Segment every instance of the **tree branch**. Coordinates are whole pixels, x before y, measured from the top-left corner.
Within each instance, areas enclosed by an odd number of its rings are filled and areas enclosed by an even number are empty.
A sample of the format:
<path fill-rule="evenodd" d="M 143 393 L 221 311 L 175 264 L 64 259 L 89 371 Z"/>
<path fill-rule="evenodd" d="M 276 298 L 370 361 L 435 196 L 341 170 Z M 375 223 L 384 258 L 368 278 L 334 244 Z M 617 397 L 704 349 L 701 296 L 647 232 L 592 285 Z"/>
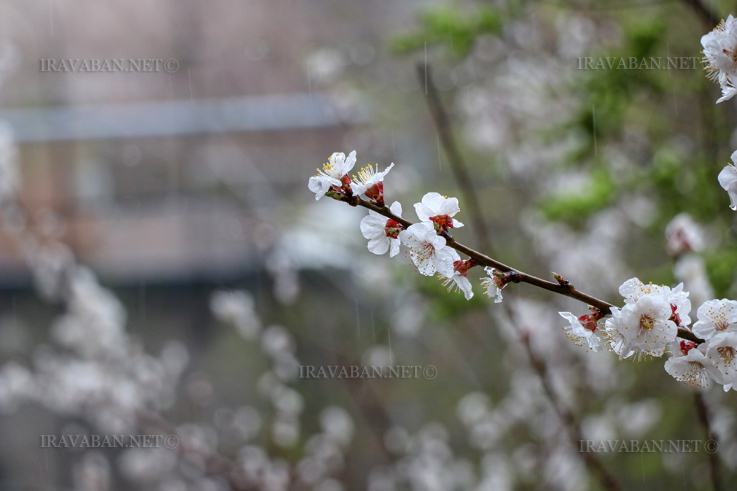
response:
<path fill-rule="evenodd" d="M 558 282 L 554 283 L 520 271 L 487 256 L 456 241 L 448 234 L 443 234 L 448 246 L 475 260 L 480 265 L 494 268 L 502 272 L 511 274 L 511 283 L 526 283 L 548 291 L 572 298 L 597 308 L 604 314 L 609 314 L 612 304 L 577 290 L 570 282 Z M 378 206 L 355 196 L 342 198 L 352 206 L 361 206 L 393 220 L 401 224 L 406 228 L 410 227 L 413 223 L 394 214 L 385 206 Z M 678 327 L 678 337 L 700 344 L 704 341 L 697 337 L 688 329 Z"/>

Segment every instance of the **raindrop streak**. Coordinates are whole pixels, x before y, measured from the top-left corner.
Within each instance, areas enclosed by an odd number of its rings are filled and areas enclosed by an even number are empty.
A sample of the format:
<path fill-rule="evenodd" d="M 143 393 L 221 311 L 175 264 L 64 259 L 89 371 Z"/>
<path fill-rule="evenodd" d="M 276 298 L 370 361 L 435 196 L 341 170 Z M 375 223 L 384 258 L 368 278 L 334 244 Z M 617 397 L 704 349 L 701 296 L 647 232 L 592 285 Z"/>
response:
<path fill-rule="evenodd" d="M 428 87 L 427 62 L 427 43 L 425 40 L 424 47 L 424 67 L 425 87 L 425 94 L 427 97 L 428 91 Z"/>
<path fill-rule="evenodd" d="M 674 96 L 674 103 L 675 113 L 676 117 L 678 115 L 677 108 L 676 90 L 674 86 L 673 92 Z"/>
<path fill-rule="evenodd" d="M 357 331 L 357 336 L 359 340 L 361 337 L 360 324 L 359 309 L 359 305 L 357 300 L 355 300 L 356 323 Z"/>
<path fill-rule="evenodd" d="M 54 36 L 53 12 L 53 0 L 49 0 L 49 12 L 50 32 L 50 36 Z"/>
<path fill-rule="evenodd" d="M 172 99 L 174 99 L 174 91 L 173 86 L 172 75 L 170 72 L 169 77 L 169 83 L 170 91 Z"/>
<path fill-rule="evenodd" d="M 441 157 L 440 146 L 439 137 L 440 136 L 436 135 L 437 142 L 437 146 L 438 158 L 439 170 L 441 167 Z"/>
<path fill-rule="evenodd" d="M 387 331 L 388 339 L 389 350 L 390 360 L 390 367 L 393 366 L 393 358 L 391 342 L 391 334 L 390 336 L 391 330 L 389 330 Z"/>
<path fill-rule="evenodd" d="M 598 156 L 597 142 L 596 127 L 595 107 L 596 106 L 592 105 L 592 116 L 593 130 L 594 146 L 595 156 Z"/>
<path fill-rule="evenodd" d="M 143 325 L 146 321 L 146 285 L 144 281 L 141 281 L 139 288 L 139 314 L 141 318 Z"/>
<path fill-rule="evenodd" d="M 310 101 L 312 101 L 312 97 L 311 80 L 310 66 L 308 62 L 307 67 L 307 71 L 308 87 L 310 99 Z"/>
<path fill-rule="evenodd" d="M 192 103 L 193 101 L 193 94 L 191 78 L 191 73 L 189 67 L 188 69 L 188 79 L 189 83 L 190 97 Z"/>

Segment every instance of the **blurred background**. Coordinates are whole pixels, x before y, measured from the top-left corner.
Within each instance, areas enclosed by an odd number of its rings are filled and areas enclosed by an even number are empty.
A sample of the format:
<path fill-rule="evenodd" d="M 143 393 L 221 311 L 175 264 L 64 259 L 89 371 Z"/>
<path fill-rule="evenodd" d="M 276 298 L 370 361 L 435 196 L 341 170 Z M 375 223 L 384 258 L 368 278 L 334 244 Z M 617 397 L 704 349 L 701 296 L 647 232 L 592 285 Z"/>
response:
<path fill-rule="evenodd" d="M 416 221 L 412 206 L 428 191 L 459 197 L 464 228 L 453 232 L 458 240 L 526 272 L 546 278 L 554 270 L 586 292 L 621 306 L 618 286 L 630 277 L 673 286 L 683 281 L 695 311 L 707 298 L 736 298 L 737 227 L 716 177 L 737 145 L 735 103 L 714 104 L 720 93 L 701 70 L 700 37 L 733 11 L 727 1 L 529 1 L 186 0 L 121 2 L 3 0 L 0 4 L 0 451 L 1 490 L 410 490 L 617 490 L 596 469 L 599 464 L 626 489 L 711 489 L 714 465 L 726 484 L 737 475 L 735 397 L 715 385 L 699 396 L 664 372 L 662 358 L 634 364 L 576 346 L 565 336 L 559 310 L 587 314 L 586 306 L 521 285 L 510 285 L 500 306 L 483 295 L 478 267 L 469 272 L 475 295 L 470 301 L 417 273 L 404 253 L 393 259 L 369 253 L 358 225 L 365 212 L 327 198 L 316 201 L 306 182 L 333 152 L 357 151 L 358 166 L 396 164 L 384 182 L 386 202 L 401 201 L 406 219 Z M 577 440 L 708 440 L 697 413 L 704 403 L 720 448 L 713 460 L 704 452 L 609 452 L 586 456 Z M 174 448 L 44 448 L 42 435 L 140 435 L 177 435 Z M 438 376 L 403 379 L 304 379 L 298 367 L 305 366 L 432 366 Z M 428 108 L 431 99 L 443 105 L 460 159 L 450 156 Z M 84 70 L 84 60 L 156 60 L 155 69 Z M 482 217 L 469 215 L 468 192 L 477 193 Z M 456 180 L 459 164 L 467 170 L 472 190 Z M 641 62 L 618 69 L 619 60 L 633 57 Z M 667 59 L 688 58 L 674 70 Z M 661 69 L 641 60 L 663 59 Z M 593 70 L 600 58 L 616 61 Z"/>

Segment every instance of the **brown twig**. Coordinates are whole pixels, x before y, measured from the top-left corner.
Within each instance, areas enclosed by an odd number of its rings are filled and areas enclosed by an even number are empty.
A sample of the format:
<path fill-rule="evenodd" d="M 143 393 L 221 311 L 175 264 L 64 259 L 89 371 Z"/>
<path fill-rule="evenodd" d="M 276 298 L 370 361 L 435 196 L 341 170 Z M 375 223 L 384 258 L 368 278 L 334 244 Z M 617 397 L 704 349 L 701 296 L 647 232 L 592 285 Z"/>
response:
<path fill-rule="evenodd" d="M 716 435 L 711 428 L 710 419 L 707 406 L 700 391 L 696 390 L 694 393 L 694 399 L 699 419 L 706 432 L 708 439 L 715 442 L 715 452 L 707 451 L 709 462 L 713 488 L 714 491 L 722 491 L 720 476 L 719 458 L 716 452 L 718 448 L 718 440 Z"/>
<path fill-rule="evenodd" d="M 597 308 L 604 314 L 609 314 L 613 305 L 590 295 L 579 291 L 569 282 L 558 282 L 554 283 L 520 271 L 487 256 L 456 241 L 448 234 L 443 234 L 447 245 L 473 259 L 480 265 L 494 268 L 502 272 L 511 274 L 510 281 L 514 283 L 526 283 L 548 291 L 572 298 Z M 406 228 L 410 227 L 413 223 L 394 214 L 385 206 L 379 206 L 364 200 L 357 196 L 343 198 L 352 206 L 361 206 L 393 220 L 401 224 Z M 688 329 L 678 327 L 678 337 L 701 344 L 703 340 L 697 337 Z"/>
<path fill-rule="evenodd" d="M 561 420 L 564 426 L 568 431 L 571 442 L 574 447 L 579 447 L 582 440 L 582 432 L 574 414 L 560 402 L 550 382 L 546 364 L 536 356 L 530 345 L 529 335 L 522 335 L 522 343 L 526 350 L 532 366 L 538 375 L 544 390 L 554 410 Z M 583 460 L 588 469 L 594 474 L 605 488 L 610 491 L 621 491 L 622 488 L 597 457 L 591 452 L 580 452 Z"/>

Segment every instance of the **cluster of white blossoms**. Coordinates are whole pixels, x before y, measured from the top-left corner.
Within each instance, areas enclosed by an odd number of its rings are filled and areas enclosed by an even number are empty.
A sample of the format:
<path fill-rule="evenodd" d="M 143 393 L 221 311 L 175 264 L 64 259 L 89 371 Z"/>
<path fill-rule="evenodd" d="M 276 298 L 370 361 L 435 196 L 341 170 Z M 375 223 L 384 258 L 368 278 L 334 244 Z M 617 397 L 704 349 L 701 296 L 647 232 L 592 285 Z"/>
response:
<path fill-rule="evenodd" d="M 673 356 L 665 362 L 665 370 L 676 379 L 694 388 L 706 388 L 710 379 L 722 385 L 725 391 L 729 391 L 737 381 L 737 302 L 730 300 L 710 300 L 701 305 L 697 311 L 698 320 L 689 330 L 691 305 L 688 292 L 683 291 L 682 284 L 672 289 L 666 286 L 642 283 L 638 278 L 632 278 L 621 285 L 619 290 L 624 299 L 625 304 L 623 308 L 611 307 L 611 316 L 604 317 L 599 311 L 578 317 L 568 312 L 559 312 L 570 324 L 564 328 L 568 337 L 580 346 L 586 345 L 594 351 L 600 351 L 605 345 L 621 359 L 639 360 L 649 357 L 662 357 L 669 348 Z M 678 338 L 679 328 L 692 332 L 695 337 L 701 339 L 701 343 Z"/>
<path fill-rule="evenodd" d="M 343 152 L 336 152 L 331 155 L 327 163 L 323 164 L 323 169 L 317 169 L 318 174 L 310 178 L 308 185 L 309 189 L 316 194 L 316 201 L 325 195 L 338 199 L 346 196 L 363 195 L 379 204 L 383 205 L 383 179 L 393 167 L 393 163 L 382 172 L 378 171 L 378 163 L 375 171 L 370 165 L 364 168 L 351 180 L 349 173 L 356 164 L 356 153 L 354 149 L 347 158 Z"/>
<path fill-rule="evenodd" d="M 474 259 L 462 260 L 456 250 L 449 246 L 446 238 L 450 228 L 461 228 L 464 224 L 452 217 L 461 211 L 457 198 L 448 198 L 433 191 L 424 195 L 420 202 L 413 205 L 420 222 L 405 227 L 402 223 L 372 210 L 361 220 L 360 229 L 364 237 L 369 240 L 368 250 L 380 256 L 388 251 L 391 258 L 397 256 L 403 243 L 407 248 L 412 262 L 421 274 L 427 276 L 437 275 L 449 291 L 461 291 L 468 301 L 473 297 L 472 285 L 467 276 L 469 270 L 477 264 Z M 345 201 L 355 196 L 364 196 L 374 205 L 384 208 L 383 179 L 395 164 L 392 163 L 383 173 L 366 166 L 353 180 L 348 174 L 356 163 L 356 152 L 352 150 L 347 159 L 343 153 L 334 153 L 316 176 L 310 178 L 308 188 L 316 194 L 316 199 L 326 196 Z M 488 276 L 482 280 L 482 285 L 488 297 L 495 297 L 498 304 L 502 298 L 501 291 L 507 283 L 509 275 L 486 267 Z M 402 219 L 402 205 L 396 201 L 388 209 L 396 219 Z"/>
<path fill-rule="evenodd" d="M 737 93 L 734 83 L 737 78 L 737 20 L 730 15 L 726 21 L 722 21 L 713 31 L 705 35 L 701 39 L 704 57 L 703 61 L 704 67 L 708 72 L 708 77 L 720 85 L 722 92 L 722 96 L 717 103 L 730 99 Z"/>
<path fill-rule="evenodd" d="M 663 285 L 646 284 L 632 277 L 618 288 L 625 301 L 622 308 L 611 306 L 609 314 L 591 306 L 591 313 L 579 316 L 566 312 L 559 313 L 569 324 L 562 329 L 575 344 L 597 352 L 606 347 L 621 359 L 639 360 L 654 357 L 661 357 L 670 349 L 672 356 L 665 364 L 666 371 L 678 380 L 692 387 L 705 388 L 710 378 L 722 385 L 727 392 L 737 381 L 737 302 L 729 300 L 707 300 L 697 311 L 698 320 L 691 329 L 691 301 L 682 283 L 674 288 Z M 364 195 L 373 206 L 360 223 L 361 232 L 368 241 L 368 250 L 377 255 L 389 253 L 390 257 L 397 256 L 403 243 L 408 249 L 408 256 L 421 274 L 427 276 L 437 275 L 449 291 L 456 290 L 462 292 L 467 300 L 473 297 L 472 285 L 467 276 L 470 269 L 480 264 L 472 257 L 464 261 L 450 244 L 449 230 L 464 225 L 453 217 L 460 212 L 458 200 L 432 192 L 425 194 L 420 202 L 413 205 L 420 222 L 411 224 L 403 219 L 401 203 L 394 201 L 387 211 L 383 195 L 383 178 L 393 165 L 382 173 L 367 167 L 354 182 L 347 174 L 355 163 L 356 154 L 354 150 L 347 159 L 343 153 L 334 153 L 321 172 L 309 180 L 309 188 L 319 198 L 324 195 L 356 205 L 358 195 Z M 689 216 L 682 215 L 673 220 L 666 231 L 669 252 L 677 257 L 702 248 L 701 236 Z M 502 289 L 514 279 L 515 271 L 503 272 L 487 266 L 481 284 L 486 294 L 497 303 L 502 302 Z M 561 285 L 567 284 L 563 277 L 553 274 Z M 737 168 L 731 167 L 735 173 L 734 184 L 737 193 Z"/>
<path fill-rule="evenodd" d="M 704 68 L 708 73 L 708 78 L 720 84 L 723 96 L 717 100 L 717 104 L 730 99 L 737 93 L 737 87 L 734 83 L 737 79 L 737 19 L 729 15 L 726 21 L 722 21 L 714 30 L 701 38 Z M 734 164 L 737 160 L 737 152 L 734 152 L 731 157 L 733 163 L 728 164 L 719 174 L 718 179 L 721 186 L 728 192 L 731 203 L 729 207 L 733 210 L 737 210 L 737 169 Z"/>

